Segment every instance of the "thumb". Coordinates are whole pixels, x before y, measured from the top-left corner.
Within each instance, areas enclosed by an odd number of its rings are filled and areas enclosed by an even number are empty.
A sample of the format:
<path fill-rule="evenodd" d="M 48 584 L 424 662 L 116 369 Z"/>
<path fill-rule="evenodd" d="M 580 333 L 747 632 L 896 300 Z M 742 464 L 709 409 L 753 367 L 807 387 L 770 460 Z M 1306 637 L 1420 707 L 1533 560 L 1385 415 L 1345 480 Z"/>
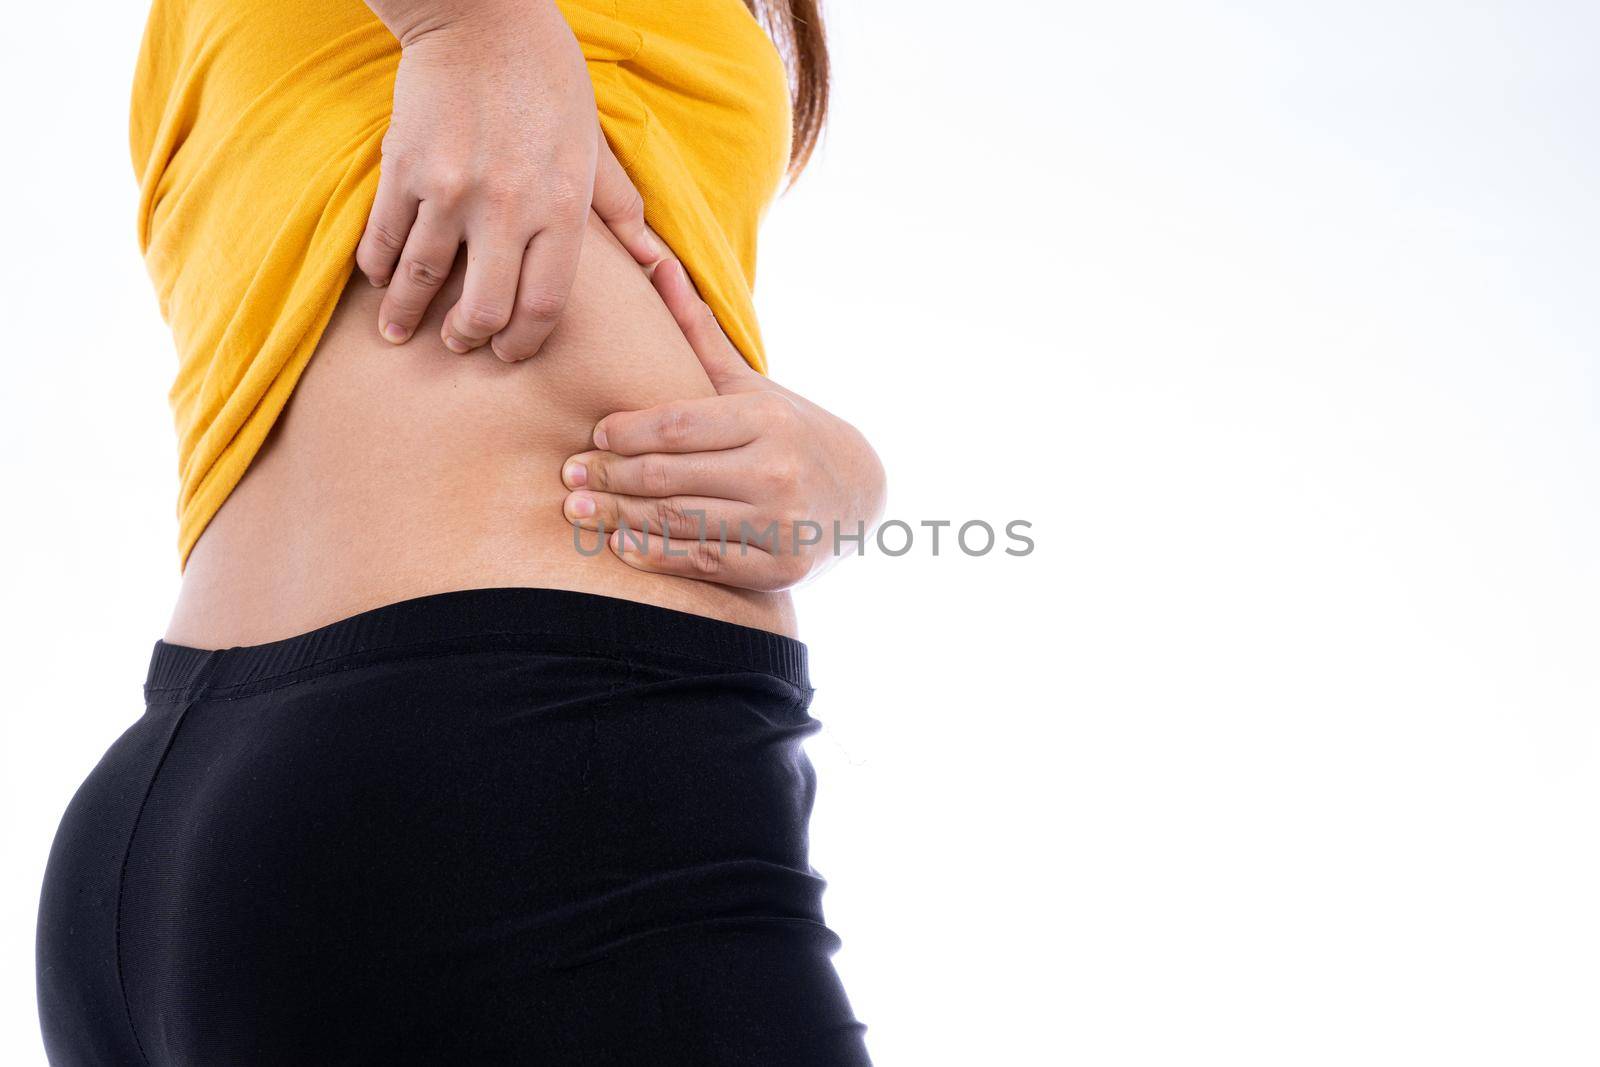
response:
<path fill-rule="evenodd" d="M 617 239 L 638 263 L 649 268 L 665 257 L 665 250 L 646 225 L 642 199 L 616 158 L 602 132 L 599 137 L 592 208 Z"/>
<path fill-rule="evenodd" d="M 667 308 L 699 359 L 711 382 L 719 394 L 751 391 L 763 388 L 768 384 L 766 379 L 751 368 L 727 337 L 708 305 L 700 298 L 680 261 L 672 259 L 658 265 L 651 275 L 651 279 Z"/>

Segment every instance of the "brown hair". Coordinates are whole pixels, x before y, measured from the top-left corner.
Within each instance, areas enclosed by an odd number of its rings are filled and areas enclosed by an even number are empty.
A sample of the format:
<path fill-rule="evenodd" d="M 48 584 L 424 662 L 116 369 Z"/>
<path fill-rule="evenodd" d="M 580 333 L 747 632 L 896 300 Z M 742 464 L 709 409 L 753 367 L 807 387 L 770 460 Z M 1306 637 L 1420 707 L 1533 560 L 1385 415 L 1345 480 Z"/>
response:
<path fill-rule="evenodd" d="M 814 150 L 826 117 L 829 93 L 829 61 L 824 28 L 818 0 L 744 0 L 746 5 L 764 26 L 782 54 L 789 72 L 793 114 L 792 143 L 788 174 L 791 182 L 801 173 Z"/>

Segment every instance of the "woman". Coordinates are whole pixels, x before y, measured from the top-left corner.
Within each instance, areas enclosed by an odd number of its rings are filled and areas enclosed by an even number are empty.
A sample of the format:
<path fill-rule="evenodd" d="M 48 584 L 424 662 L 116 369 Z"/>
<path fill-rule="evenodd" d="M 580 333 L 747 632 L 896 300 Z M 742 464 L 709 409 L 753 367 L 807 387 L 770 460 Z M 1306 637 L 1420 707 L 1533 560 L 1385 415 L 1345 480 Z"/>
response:
<path fill-rule="evenodd" d="M 822 121 L 826 65 L 813 5 L 706 0 L 279 1 L 155 0 L 136 74 L 131 141 L 141 181 L 141 242 L 181 359 L 172 399 L 179 429 L 181 598 L 146 679 L 147 711 L 113 744 L 67 808 L 40 900 L 38 998 L 52 1063 L 864 1064 L 863 1038 L 836 977 L 805 836 L 814 780 L 800 743 L 817 725 L 787 587 L 819 569 L 881 510 L 883 477 L 872 450 L 848 425 L 769 381 L 750 302 L 756 222 L 784 174 L 802 165 Z M 844 530 L 842 541 L 793 536 L 812 523 Z"/>

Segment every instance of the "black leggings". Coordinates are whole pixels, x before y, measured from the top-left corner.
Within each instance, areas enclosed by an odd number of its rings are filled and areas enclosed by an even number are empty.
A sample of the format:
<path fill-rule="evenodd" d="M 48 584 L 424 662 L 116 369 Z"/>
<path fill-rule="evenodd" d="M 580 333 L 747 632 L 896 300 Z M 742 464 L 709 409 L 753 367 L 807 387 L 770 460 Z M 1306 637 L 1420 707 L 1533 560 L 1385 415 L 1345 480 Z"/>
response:
<path fill-rule="evenodd" d="M 434 595 L 383 607 L 283 642 L 211 652 L 157 643 L 146 686 L 147 710 L 108 750 L 67 807 L 50 854 L 38 921 L 38 998 L 45 1041 L 52 1064 L 171 1065 L 411 1064 L 696 1065 L 867 1064 L 863 1038 L 830 960 L 839 943 L 821 916 L 822 881 L 806 859 L 814 774 L 801 743 L 814 731 L 803 644 L 776 634 L 613 598 L 541 589 L 487 589 Z"/>

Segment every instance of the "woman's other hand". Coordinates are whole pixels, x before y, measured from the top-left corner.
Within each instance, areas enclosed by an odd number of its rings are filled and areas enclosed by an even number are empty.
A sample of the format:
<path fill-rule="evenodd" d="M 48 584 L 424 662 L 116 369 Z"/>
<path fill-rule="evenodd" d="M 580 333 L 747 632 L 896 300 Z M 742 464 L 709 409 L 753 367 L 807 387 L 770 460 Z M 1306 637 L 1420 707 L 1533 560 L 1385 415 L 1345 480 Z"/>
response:
<path fill-rule="evenodd" d="M 595 449 L 569 458 L 562 469 L 566 518 L 586 529 L 610 531 L 609 548 L 633 567 L 763 591 L 786 589 L 821 571 L 848 547 L 858 548 L 884 508 L 885 478 L 879 458 L 860 433 L 847 423 L 751 369 L 734 348 L 676 260 L 668 258 L 653 270 L 653 282 L 702 364 L 719 395 L 608 415 L 594 428 Z M 653 536 L 620 536 L 623 529 Z M 835 524 L 845 538 L 835 542 Z"/>
<path fill-rule="evenodd" d="M 664 254 L 644 225 L 642 202 L 609 149 L 600 130 L 593 91 L 580 47 L 553 0 L 368 0 L 372 9 L 402 44 L 391 121 L 383 143 L 382 169 L 374 206 L 357 251 L 357 266 L 374 285 L 387 286 L 377 328 L 391 342 L 402 343 L 412 335 L 449 273 L 463 242 L 468 250 L 462 295 L 445 317 L 440 340 L 453 351 L 467 353 L 487 343 L 502 360 L 515 361 L 534 355 L 554 327 L 567 302 L 591 205 L 638 262 L 652 264 Z"/>

